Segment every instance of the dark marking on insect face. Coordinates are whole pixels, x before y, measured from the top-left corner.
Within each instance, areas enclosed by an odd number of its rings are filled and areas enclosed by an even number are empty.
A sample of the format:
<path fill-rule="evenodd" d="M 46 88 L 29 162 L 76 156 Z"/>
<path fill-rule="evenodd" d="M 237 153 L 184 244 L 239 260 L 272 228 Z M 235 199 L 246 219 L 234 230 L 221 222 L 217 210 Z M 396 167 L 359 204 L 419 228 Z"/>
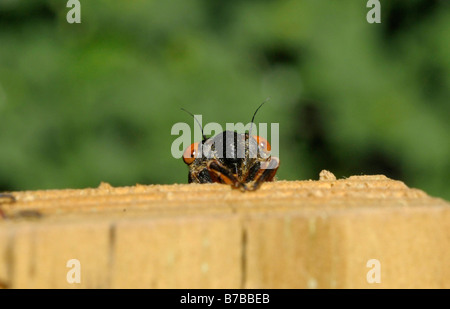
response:
<path fill-rule="evenodd" d="M 252 191 L 257 190 L 265 181 L 273 181 L 280 163 L 279 158 L 271 156 L 270 152 L 271 148 L 267 140 L 258 136 L 251 136 L 251 127 L 249 133 L 239 133 L 231 131 L 225 131 L 211 138 L 206 138 L 203 134 L 202 129 L 203 140 L 192 144 L 185 151 L 183 155 L 183 160 L 189 166 L 188 183 L 218 183 L 227 184 L 242 191 Z M 264 103 L 258 107 L 252 119 L 252 124 L 257 111 Z"/>

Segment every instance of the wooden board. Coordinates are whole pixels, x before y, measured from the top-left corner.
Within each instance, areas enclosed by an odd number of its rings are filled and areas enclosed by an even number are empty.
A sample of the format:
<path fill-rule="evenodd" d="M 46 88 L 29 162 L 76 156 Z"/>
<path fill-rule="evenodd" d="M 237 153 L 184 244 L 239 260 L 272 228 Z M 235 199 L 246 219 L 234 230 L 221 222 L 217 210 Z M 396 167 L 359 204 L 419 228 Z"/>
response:
<path fill-rule="evenodd" d="M 17 202 L 0 205 L 7 218 L 0 220 L 0 286 L 10 288 L 450 288 L 450 204 L 442 199 L 430 197 L 422 190 L 408 188 L 404 183 L 381 176 L 357 176 L 336 180 L 332 173 L 322 170 L 318 181 L 279 181 L 264 184 L 257 192 L 241 192 L 219 184 L 140 185 L 114 188 L 104 182 L 97 188 L 74 190 L 57 190 L 13 192 Z M 68 283 L 67 274 L 75 268 L 66 266 L 72 259 L 80 262 L 80 283 Z M 380 283 L 372 282 L 376 270 Z M 379 264 L 367 264 L 375 259 Z"/>

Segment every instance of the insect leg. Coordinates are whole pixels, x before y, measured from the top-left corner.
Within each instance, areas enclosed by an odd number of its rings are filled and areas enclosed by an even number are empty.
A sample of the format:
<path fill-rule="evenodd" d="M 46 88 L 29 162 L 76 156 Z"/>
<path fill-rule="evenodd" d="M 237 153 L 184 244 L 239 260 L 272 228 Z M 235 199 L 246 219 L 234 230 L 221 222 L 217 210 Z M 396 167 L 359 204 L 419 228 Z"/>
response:
<path fill-rule="evenodd" d="M 240 182 L 238 178 L 227 168 L 218 161 L 217 160 L 213 160 L 207 163 L 207 167 L 212 178 L 216 178 L 222 182 L 223 183 L 231 185 L 234 188 L 238 188 L 243 190 L 247 189 L 244 183 Z"/>
<path fill-rule="evenodd" d="M 276 173 L 280 163 L 280 160 L 276 157 L 271 157 L 271 159 L 262 163 L 260 168 L 254 177 L 252 185 L 248 186 L 248 190 L 255 190 L 259 188 L 262 184 L 263 182 L 267 182 L 272 181 Z"/>
<path fill-rule="evenodd" d="M 213 181 L 210 176 L 209 172 L 207 168 L 205 168 L 198 172 L 190 171 L 188 177 L 188 183 L 212 183 Z"/>

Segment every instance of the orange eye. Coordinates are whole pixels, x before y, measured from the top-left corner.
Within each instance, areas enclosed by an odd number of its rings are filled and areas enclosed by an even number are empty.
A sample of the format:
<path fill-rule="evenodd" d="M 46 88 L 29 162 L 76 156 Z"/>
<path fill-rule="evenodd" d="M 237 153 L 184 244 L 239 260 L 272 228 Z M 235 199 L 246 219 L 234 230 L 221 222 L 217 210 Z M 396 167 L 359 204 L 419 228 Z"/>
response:
<path fill-rule="evenodd" d="M 183 159 L 186 164 L 189 165 L 193 163 L 197 155 L 199 143 L 198 142 L 190 145 L 185 151 L 183 155 Z"/>
<path fill-rule="evenodd" d="M 266 151 L 270 151 L 271 149 L 271 147 L 269 143 L 266 139 L 259 136 L 253 136 L 256 140 L 259 146 L 265 150 Z"/>

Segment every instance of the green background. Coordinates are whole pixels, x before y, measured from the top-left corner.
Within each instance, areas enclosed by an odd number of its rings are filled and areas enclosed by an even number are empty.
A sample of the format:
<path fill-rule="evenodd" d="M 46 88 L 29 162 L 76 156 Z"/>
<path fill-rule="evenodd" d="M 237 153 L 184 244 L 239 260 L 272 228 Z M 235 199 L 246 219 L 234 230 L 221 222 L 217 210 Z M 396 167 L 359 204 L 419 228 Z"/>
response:
<path fill-rule="evenodd" d="M 249 122 L 256 107 L 267 97 L 272 98 L 258 113 L 256 122 L 280 123 L 280 160 L 279 179 L 317 179 L 321 169 L 328 169 L 338 177 L 365 174 L 384 174 L 426 191 L 432 195 L 450 199 L 450 30 L 449 1 L 411 0 L 381 1 L 381 24 L 368 24 L 366 1 L 242 1 L 184 0 L 156 1 L 81 1 L 81 24 L 67 24 L 66 1 L 0 1 L 0 191 L 95 187 L 102 181 L 117 185 L 187 183 L 187 168 L 181 159 L 173 159 L 170 146 L 176 137 L 171 135 L 171 127 L 178 122 L 187 122 L 193 128 L 194 122 L 180 107 L 203 116 L 203 122 L 234 123 Z"/>

